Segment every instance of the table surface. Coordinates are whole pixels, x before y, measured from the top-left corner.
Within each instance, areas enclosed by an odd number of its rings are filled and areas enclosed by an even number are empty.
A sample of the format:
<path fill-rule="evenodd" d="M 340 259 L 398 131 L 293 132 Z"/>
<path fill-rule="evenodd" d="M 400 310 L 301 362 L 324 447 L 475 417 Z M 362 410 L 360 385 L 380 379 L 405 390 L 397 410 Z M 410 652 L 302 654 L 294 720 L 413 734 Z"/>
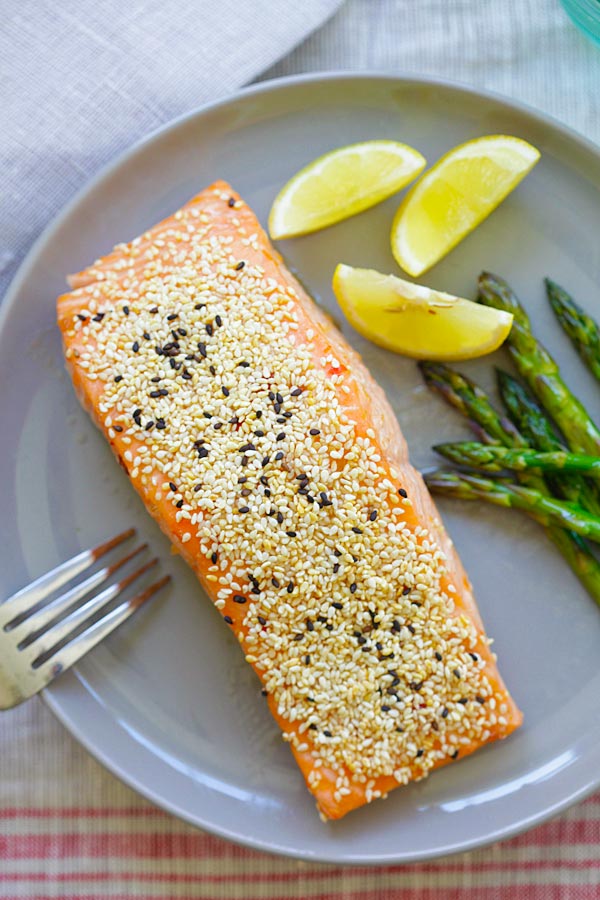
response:
<path fill-rule="evenodd" d="M 74 742 L 37 699 L 2 717 L 0 732 L 0 898 L 206 898 L 210 900 L 289 898 L 421 900 L 495 900 L 506 897 L 525 900 L 590 900 L 600 896 L 600 794 L 557 819 L 509 842 L 435 863 L 382 870 L 346 869 L 281 860 L 234 846 L 194 830 L 145 802 L 104 770 Z M 446 77 L 506 94 L 540 108 L 600 143 L 600 53 L 571 26 L 557 0 L 507 0 L 502 4 L 486 0 L 348 0 L 340 11 L 321 29 L 260 77 L 275 77 L 306 71 L 340 69 L 397 71 Z M 164 121 L 170 117 L 168 103 L 164 106 Z"/>

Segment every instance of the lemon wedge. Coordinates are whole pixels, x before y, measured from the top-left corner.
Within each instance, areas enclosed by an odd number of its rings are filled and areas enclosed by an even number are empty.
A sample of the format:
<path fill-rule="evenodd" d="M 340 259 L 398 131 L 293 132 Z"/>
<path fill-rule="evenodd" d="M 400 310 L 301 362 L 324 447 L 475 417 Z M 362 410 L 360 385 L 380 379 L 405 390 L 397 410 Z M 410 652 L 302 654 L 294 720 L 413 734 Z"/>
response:
<path fill-rule="evenodd" d="M 390 140 L 373 140 L 343 147 L 325 154 L 308 165 L 291 178 L 275 198 L 269 217 L 268 226 L 271 239 L 287 238 L 319 230 L 356 214 L 384 200 L 413 180 L 426 164 L 426 160 L 419 152 L 404 144 Z"/>
<path fill-rule="evenodd" d="M 472 140 L 453 149 L 424 174 L 406 197 L 398 210 L 393 223 L 391 235 L 392 251 L 399 265 L 412 276 L 418 276 L 435 264 L 497 207 L 528 173 L 540 158 L 540 152 L 526 141 L 512 136 L 494 135 Z"/>
<path fill-rule="evenodd" d="M 333 279 L 333 290 L 344 313 L 351 325 L 364 336 L 382 347 L 413 358 L 443 361 L 454 361 L 475 358 L 496 350 L 509 334 L 513 319 L 512 314 L 408 282 L 393 275 L 385 275 L 374 270 L 354 268 L 341 264 L 336 267 Z"/>

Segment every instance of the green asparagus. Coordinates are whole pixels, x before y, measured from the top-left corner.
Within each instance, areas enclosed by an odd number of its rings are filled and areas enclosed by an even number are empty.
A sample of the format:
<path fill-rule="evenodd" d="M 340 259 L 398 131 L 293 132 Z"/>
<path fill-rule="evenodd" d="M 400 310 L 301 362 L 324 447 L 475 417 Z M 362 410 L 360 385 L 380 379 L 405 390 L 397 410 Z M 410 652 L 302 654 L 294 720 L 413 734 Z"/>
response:
<path fill-rule="evenodd" d="M 455 471 L 438 470 L 424 475 L 427 486 L 432 492 L 466 500 L 482 499 L 500 506 L 524 510 L 546 525 L 554 524 L 597 542 L 600 542 L 600 518 L 592 515 L 576 504 L 552 498 L 533 488 L 504 481 L 483 478 L 479 476 L 462 474 Z"/>
<path fill-rule="evenodd" d="M 544 412 L 538 404 L 516 379 L 502 370 L 497 370 L 498 385 L 500 394 L 512 421 L 525 437 L 532 448 L 539 451 L 549 453 L 564 452 L 569 449 L 558 437 Z M 597 485 L 586 481 L 583 476 L 571 473 L 568 478 L 550 477 L 548 481 L 551 490 L 559 496 L 576 503 L 596 515 L 600 515 L 600 492 Z"/>
<path fill-rule="evenodd" d="M 419 365 L 428 386 L 439 394 L 452 406 L 464 414 L 477 435 L 489 444 L 497 443 L 509 447 L 526 447 L 527 443 L 517 429 L 497 413 L 486 394 L 475 383 L 447 366 L 424 362 Z M 541 521 L 546 527 L 546 533 L 594 600 L 600 605 L 600 565 L 584 540 L 578 535 L 550 525 L 547 521 Z M 544 480 L 537 475 L 521 475 L 522 480 L 543 491 L 547 489 Z M 538 522 L 538 516 L 530 513 Z"/>
<path fill-rule="evenodd" d="M 545 282 L 548 298 L 555 314 L 561 326 L 572 342 L 583 361 L 595 377 L 600 381 L 600 328 L 594 319 L 585 313 L 582 309 L 564 289 L 547 277 Z"/>
<path fill-rule="evenodd" d="M 519 472 L 534 470 L 544 472 L 576 472 L 600 478 L 600 457 L 594 457 L 562 451 L 545 453 L 530 449 L 513 449 L 467 441 L 436 445 L 433 449 L 441 455 L 460 466 L 465 466 L 489 473 L 498 473 L 507 469 Z"/>
<path fill-rule="evenodd" d="M 600 455 L 600 432 L 579 400 L 575 397 L 561 378 L 559 368 L 549 354 L 532 333 L 528 317 L 514 293 L 505 281 L 489 273 L 482 273 L 479 279 L 479 300 L 486 305 L 514 313 L 513 327 L 506 342 L 516 367 L 536 397 L 563 433 L 571 451 Z"/>
<path fill-rule="evenodd" d="M 525 442 L 511 422 L 497 413 L 486 393 L 474 382 L 464 375 L 441 363 L 427 362 L 419 362 L 418 364 L 427 386 L 432 390 L 441 395 L 446 402 L 458 410 L 466 417 L 471 428 L 484 443 L 499 443 L 505 446 L 527 446 Z"/>

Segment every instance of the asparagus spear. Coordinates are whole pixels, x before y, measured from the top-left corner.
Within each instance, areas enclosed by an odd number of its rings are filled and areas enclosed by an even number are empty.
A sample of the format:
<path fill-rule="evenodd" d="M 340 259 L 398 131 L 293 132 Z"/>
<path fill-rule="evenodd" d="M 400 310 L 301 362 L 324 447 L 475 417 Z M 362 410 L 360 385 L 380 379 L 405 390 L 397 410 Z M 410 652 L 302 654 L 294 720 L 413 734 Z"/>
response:
<path fill-rule="evenodd" d="M 527 486 L 514 484 L 501 480 L 486 479 L 479 476 L 462 474 L 454 471 L 438 470 L 424 475 L 426 484 L 433 492 L 465 500 L 482 499 L 499 506 L 522 509 L 535 517 L 546 525 L 555 524 L 595 541 L 600 541 L 600 518 L 592 515 L 578 505 L 550 497 L 535 489 Z"/>
<path fill-rule="evenodd" d="M 422 361 L 418 365 L 428 387 L 440 395 L 450 405 L 461 412 L 467 419 L 471 428 L 484 443 L 499 443 L 505 446 L 527 446 L 526 442 L 511 422 L 496 411 L 486 393 L 474 382 L 466 376 L 441 363 Z"/>
<path fill-rule="evenodd" d="M 460 466 L 465 466 L 489 473 L 496 473 L 508 469 L 519 472 L 534 470 L 546 472 L 578 472 L 600 479 L 600 457 L 593 457 L 581 454 L 573 454 L 564 451 L 552 452 L 542 452 L 532 449 L 514 449 L 498 446 L 490 446 L 480 443 L 468 441 L 436 445 L 433 449 L 441 455 Z"/>
<path fill-rule="evenodd" d="M 486 305 L 514 313 L 514 320 L 507 344 L 516 367 L 542 405 L 563 433 L 572 451 L 600 455 L 600 432 L 579 400 L 574 396 L 560 376 L 559 368 L 549 354 L 533 335 L 528 317 L 515 294 L 504 280 L 489 273 L 482 273 L 479 279 L 479 300 Z"/>
<path fill-rule="evenodd" d="M 512 421 L 527 439 L 532 448 L 544 452 L 563 452 L 568 449 L 555 433 L 549 420 L 538 404 L 516 379 L 502 370 L 497 370 L 497 375 L 499 391 Z M 600 498 L 597 485 L 586 482 L 583 476 L 572 474 L 567 478 L 550 478 L 549 484 L 553 492 L 584 507 L 596 515 L 600 515 Z"/>
<path fill-rule="evenodd" d="M 524 447 L 527 443 L 517 429 L 497 413 L 486 394 L 473 382 L 465 376 L 441 364 L 422 362 L 419 366 L 428 386 L 442 396 L 449 404 L 463 413 L 478 436 L 489 444 L 496 443 L 509 447 Z M 600 565 L 583 539 L 576 534 L 551 526 L 546 522 L 542 521 L 546 526 L 546 533 L 595 601 L 600 605 Z M 522 477 L 535 487 L 546 490 L 544 479 L 531 475 Z"/>
<path fill-rule="evenodd" d="M 600 381 L 600 328 L 594 319 L 586 314 L 583 310 L 564 289 L 547 277 L 545 282 L 548 298 L 555 314 L 561 326 L 572 342 L 583 361 L 595 377 Z"/>

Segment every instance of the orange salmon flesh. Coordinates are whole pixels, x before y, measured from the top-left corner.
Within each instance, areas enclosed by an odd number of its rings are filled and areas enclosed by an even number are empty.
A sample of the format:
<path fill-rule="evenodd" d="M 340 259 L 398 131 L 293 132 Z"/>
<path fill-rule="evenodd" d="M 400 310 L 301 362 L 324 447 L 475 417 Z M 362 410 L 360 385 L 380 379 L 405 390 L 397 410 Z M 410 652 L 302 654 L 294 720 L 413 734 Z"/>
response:
<path fill-rule="evenodd" d="M 324 817 L 334 819 L 514 731 L 523 719 L 497 671 L 466 574 L 419 474 L 409 464 L 405 440 L 385 397 L 357 355 L 286 268 L 250 209 L 228 184 L 220 180 L 197 195 L 177 213 L 68 279 L 72 290 L 57 299 L 67 364 L 78 396 L 104 434 L 152 516 L 194 571 L 261 681 L 270 708 Z"/>

